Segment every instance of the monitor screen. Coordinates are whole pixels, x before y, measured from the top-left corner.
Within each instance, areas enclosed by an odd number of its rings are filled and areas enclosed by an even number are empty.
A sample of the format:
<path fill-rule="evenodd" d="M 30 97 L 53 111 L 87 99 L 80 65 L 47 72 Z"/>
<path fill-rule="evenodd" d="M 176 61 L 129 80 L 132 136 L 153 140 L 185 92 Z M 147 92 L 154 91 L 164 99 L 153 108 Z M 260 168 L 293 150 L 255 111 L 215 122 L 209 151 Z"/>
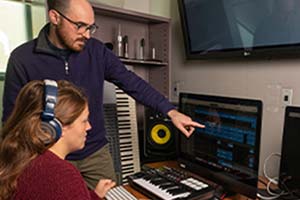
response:
<path fill-rule="evenodd" d="M 183 134 L 179 135 L 178 150 L 180 166 L 200 174 L 200 175 L 212 180 L 221 185 L 227 190 L 243 194 L 255 198 L 258 175 L 260 141 L 261 129 L 262 107 L 262 102 L 258 100 L 244 99 L 196 94 L 186 93 L 180 93 L 179 106 L 180 111 L 190 116 L 193 120 L 205 125 L 204 129 L 197 128 L 190 138 L 186 138 Z"/>
<path fill-rule="evenodd" d="M 259 56 L 280 50 L 295 49 L 300 43 L 300 26 L 298 26 L 300 19 L 300 12 L 297 11 L 300 5 L 300 0 L 245 0 L 241 1 L 235 0 L 178 0 L 179 10 L 181 15 L 181 19 L 185 41 L 187 58 L 203 58 L 224 56 L 228 55 L 245 56 L 249 56 L 254 55 Z"/>
<path fill-rule="evenodd" d="M 280 179 L 279 183 L 281 188 L 286 191 L 296 191 L 300 198 L 300 175 L 299 171 L 300 167 L 300 161 L 299 157 L 300 149 L 299 151 L 300 143 L 300 107 L 288 106 L 286 109 L 284 126 L 282 144 L 282 149 L 280 167 Z"/>

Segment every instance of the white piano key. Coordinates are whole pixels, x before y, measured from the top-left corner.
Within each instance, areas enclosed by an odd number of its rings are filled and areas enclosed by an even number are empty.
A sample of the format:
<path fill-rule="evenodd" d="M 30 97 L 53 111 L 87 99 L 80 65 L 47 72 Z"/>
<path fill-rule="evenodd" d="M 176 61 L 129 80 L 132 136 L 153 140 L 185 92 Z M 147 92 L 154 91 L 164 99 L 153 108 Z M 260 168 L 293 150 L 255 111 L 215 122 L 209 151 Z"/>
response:
<path fill-rule="evenodd" d="M 137 198 L 135 197 L 130 193 L 122 186 L 118 186 L 116 187 L 115 187 L 109 190 L 105 196 L 105 199 L 108 200 L 137 200 Z"/>
<path fill-rule="evenodd" d="M 162 199 L 167 200 L 172 200 L 178 198 L 183 198 L 187 197 L 192 193 L 188 192 L 184 192 L 176 195 L 173 195 L 168 192 L 167 193 L 167 189 L 162 189 L 155 185 L 149 182 L 149 181 L 142 178 L 138 178 L 140 179 L 134 179 L 133 181 L 140 186 L 152 193 L 156 195 Z"/>

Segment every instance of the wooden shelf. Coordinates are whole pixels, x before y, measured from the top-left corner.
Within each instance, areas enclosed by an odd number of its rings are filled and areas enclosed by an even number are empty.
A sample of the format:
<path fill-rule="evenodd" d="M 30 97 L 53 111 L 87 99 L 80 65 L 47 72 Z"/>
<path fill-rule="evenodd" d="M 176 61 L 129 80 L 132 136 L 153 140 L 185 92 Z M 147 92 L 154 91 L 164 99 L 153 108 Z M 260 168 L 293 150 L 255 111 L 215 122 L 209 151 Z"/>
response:
<path fill-rule="evenodd" d="M 127 36 L 128 38 L 128 54 L 129 60 L 123 57 L 119 59 L 125 64 L 133 66 L 133 70 L 146 81 L 150 83 L 153 87 L 163 94 L 165 97 L 169 98 L 170 92 L 170 54 L 171 42 L 170 44 L 171 30 L 170 18 L 168 18 L 147 14 L 125 9 L 95 3 L 93 6 L 95 13 L 95 23 L 99 26 L 99 30 L 93 36 L 104 43 L 111 43 L 113 46 L 113 51 L 118 55 L 116 52 L 118 44 L 118 35 L 120 30 L 122 37 Z M 144 38 L 144 58 L 151 58 L 153 47 L 155 50 L 155 60 L 148 59 L 142 60 L 135 58 L 139 58 L 140 41 Z"/>
<path fill-rule="evenodd" d="M 105 16 L 111 16 L 115 18 L 120 18 L 131 21 L 135 21 L 145 23 L 170 23 L 170 19 L 168 18 L 158 16 L 150 15 L 152 14 L 141 13 L 136 11 L 119 8 L 112 6 L 100 3 L 92 3 L 93 6 L 95 11 L 96 15 L 99 14 Z"/>
<path fill-rule="evenodd" d="M 121 61 L 126 64 L 137 64 L 146 65 L 161 66 L 167 66 L 168 64 L 169 63 L 159 61 L 145 60 L 132 59 L 120 58 Z"/>

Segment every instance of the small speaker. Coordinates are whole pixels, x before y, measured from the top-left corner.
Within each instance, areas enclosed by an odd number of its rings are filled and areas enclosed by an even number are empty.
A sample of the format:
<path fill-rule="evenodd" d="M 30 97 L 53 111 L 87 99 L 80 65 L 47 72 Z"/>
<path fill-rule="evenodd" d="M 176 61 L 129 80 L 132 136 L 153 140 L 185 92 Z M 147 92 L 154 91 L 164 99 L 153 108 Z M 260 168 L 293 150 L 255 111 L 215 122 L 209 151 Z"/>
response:
<path fill-rule="evenodd" d="M 172 124 L 171 120 L 164 116 L 160 113 L 152 111 L 152 110 L 147 108 L 145 118 L 145 128 L 143 134 L 140 134 L 140 148 L 140 156 L 142 164 L 151 162 L 155 162 L 168 160 L 176 158 L 176 138 L 177 130 L 173 124 Z"/>

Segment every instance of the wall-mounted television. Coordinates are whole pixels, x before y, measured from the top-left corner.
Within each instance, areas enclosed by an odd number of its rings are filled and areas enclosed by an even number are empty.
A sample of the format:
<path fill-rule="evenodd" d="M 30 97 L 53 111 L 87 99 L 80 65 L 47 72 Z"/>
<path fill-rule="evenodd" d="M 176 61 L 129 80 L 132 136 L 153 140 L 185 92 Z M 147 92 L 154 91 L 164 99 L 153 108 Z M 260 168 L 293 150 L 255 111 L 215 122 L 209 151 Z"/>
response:
<path fill-rule="evenodd" d="M 299 13 L 300 4 L 300 0 L 178 0 L 178 4 L 185 43 L 186 55 L 187 59 L 198 59 L 228 57 L 261 57 L 273 55 L 299 55 L 300 51 L 300 11 Z"/>

